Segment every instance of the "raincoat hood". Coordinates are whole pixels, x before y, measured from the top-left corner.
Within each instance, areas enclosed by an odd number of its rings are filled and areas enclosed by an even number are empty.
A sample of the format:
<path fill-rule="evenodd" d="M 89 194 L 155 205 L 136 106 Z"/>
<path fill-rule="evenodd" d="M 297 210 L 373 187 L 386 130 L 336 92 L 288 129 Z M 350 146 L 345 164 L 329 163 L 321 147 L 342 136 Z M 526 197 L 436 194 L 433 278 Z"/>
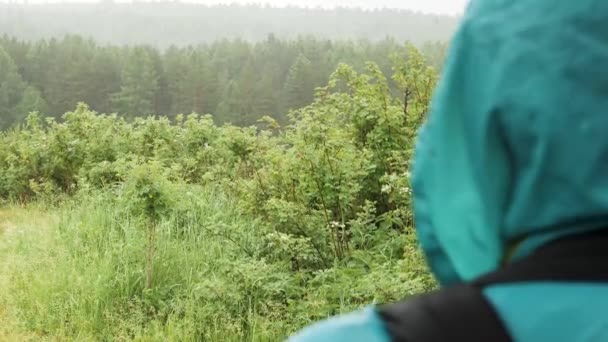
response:
<path fill-rule="evenodd" d="M 500 267 L 507 249 L 515 240 L 524 239 L 523 254 L 551 239 L 565 235 L 608 226 L 608 65 L 608 2 L 604 0 L 553 1 L 549 0 L 473 0 L 457 34 L 431 107 L 431 112 L 419 135 L 412 174 L 417 234 L 432 270 L 444 285 L 470 280 Z"/>

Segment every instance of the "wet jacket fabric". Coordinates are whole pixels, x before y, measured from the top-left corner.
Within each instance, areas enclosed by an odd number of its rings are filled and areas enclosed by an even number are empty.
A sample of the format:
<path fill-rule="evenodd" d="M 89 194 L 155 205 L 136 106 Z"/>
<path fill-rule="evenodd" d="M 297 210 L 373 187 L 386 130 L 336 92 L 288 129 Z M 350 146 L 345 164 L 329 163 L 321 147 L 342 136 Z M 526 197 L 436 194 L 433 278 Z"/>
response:
<path fill-rule="evenodd" d="M 519 259 L 554 239 L 608 227 L 608 0 L 555 1 L 551 0 L 472 0 L 452 43 L 443 74 L 433 99 L 431 112 L 419 135 L 412 176 L 417 234 L 431 269 L 443 286 L 466 282 L 498 269 L 512 246 L 517 245 L 513 259 Z M 608 341 L 608 284 L 539 282 L 521 284 L 499 285 L 486 289 L 484 294 L 493 305 L 514 341 Z M 374 307 L 315 324 L 292 337 L 293 342 L 324 341 L 391 341 Z"/>

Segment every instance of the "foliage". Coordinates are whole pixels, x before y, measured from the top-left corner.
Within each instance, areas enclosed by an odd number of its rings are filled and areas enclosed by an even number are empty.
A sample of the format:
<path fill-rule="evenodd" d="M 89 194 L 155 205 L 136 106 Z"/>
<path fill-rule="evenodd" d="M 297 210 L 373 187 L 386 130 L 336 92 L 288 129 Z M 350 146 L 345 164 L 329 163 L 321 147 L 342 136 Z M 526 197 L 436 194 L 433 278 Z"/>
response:
<path fill-rule="evenodd" d="M 25 125 L 0 135 L 0 197 L 9 202 L 56 205 L 52 217 L 40 232 L 33 231 L 0 245 L 0 256 L 13 255 L 14 261 L 0 264 L 0 274 L 9 274 L 13 279 L 7 291 L 0 290 L 0 302 L 12 309 L 11 314 L 24 331 L 60 339 L 250 340 L 255 341 L 278 340 L 309 322 L 376 302 L 393 301 L 434 287 L 414 240 L 408 174 L 413 135 L 425 116 L 435 76 L 412 48 L 405 63 L 396 59 L 394 78 L 403 92 L 415 89 L 406 106 L 400 97 L 393 97 L 389 82 L 379 67 L 371 62 L 362 73 L 342 63 L 323 87 L 319 87 L 310 105 L 292 112 L 286 125 L 264 116 L 257 127 L 216 126 L 211 116 L 180 115 L 173 119 L 151 117 L 126 120 L 115 115 L 98 114 L 82 103 L 59 121 L 30 114 Z"/>
<path fill-rule="evenodd" d="M 284 124 L 288 123 L 287 111 L 311 104 L 315 88 L 323 85 L 339 63 L 348 63 L 358 70 L 365 70 L 365 61 L 375 61 L 385 75 L 391 74 L 391 62 L 388 56 L 404 49 L 397 41 L 389 38 L 376 42 L 364 41 L 328 41 L 312 38 L 299 38 L 292 40 L 279 40 L 271 35 L 268 39 L 254 44 L 240 40 L 221 40 L 208 45 L 181 47 L 173 46 L 166 50 L 160 50 L 147 46 L 102 46 L 78 36 L 32 42 L 25 42 L 4 36 L 0 38 L 0 129 L 22 124 L 29 113 L 35 110 L 60 122 L 62 114 L 71 110 L 81 101 L 87 103 L 94 110 L 105 113 L 117 113 L 122 117 L 131 119 L 139 115 L 164 115 L 173 119 L 181 113 L 213 114 L 215 122 L 222 124 L 227 122 L 240 126 L 256 124 L 258 118 L 267 115 Z M 436 44 L 427 50 L 429 63 L 437 63 L 438 53 L 445 44 Z M 397 92 L 396 84 L 389 80 L 391 91 Z"/>
<path fill-rule="evenodd" d="M 173 210 L 175 205 L 176 194 L 172 190 L 171 184 L 163 174 L 162 166 L 154 161 L 150 161 L 145 163 L 135 166 L 128 176 L 121 194 L 121 198 L 124 203 L 125 208 L 129 210 L 134 217 L 142 220 L 147 232 L 146 259 L 146 290 L 151 290 L 152 287 L 153 267 L 156 243 L 156 236 L 159 222 Z"/>
<path fill-rule="evenodd" d="M 25 85 L 21 77 L 18 72 L 17 67 L 9 54 L 0 46 L 0 127 L 2 127 L 14 120 L 14 116 L 13 112 L 20 102 L 23 96 L 23 90 L 25 89 Z"/>
<path fill-rule="evenodd" d="M 152 58 L 148 51 L 142 48 L 135 48 L 129 53 L 122 72 L 121 91 L 112 95 L 113 108 L 119 112 L 127 114 L 142 113 L 148 115 L 153 113 L 157 113 L 154 101 L 159 90 L 158 79 Z"/>

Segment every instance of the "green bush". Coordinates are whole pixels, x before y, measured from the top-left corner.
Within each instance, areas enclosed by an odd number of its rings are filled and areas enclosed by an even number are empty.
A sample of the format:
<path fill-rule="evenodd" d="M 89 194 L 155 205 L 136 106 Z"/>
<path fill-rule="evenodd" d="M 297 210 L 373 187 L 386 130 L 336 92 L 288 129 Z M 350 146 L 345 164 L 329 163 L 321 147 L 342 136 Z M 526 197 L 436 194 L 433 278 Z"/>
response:
<path fill-rule="evenodd" d="M 268 128 L 216 126 L 208 115 L 178 116 L 173 122 L 165 118 L 137 118 L 130 123 L 114 115 L 96 114 L 82 103 L 59 122 L 32 114 L 24 126 L 0 135 L 0 198 L 9 203 L 30 203 L 16 215 L 25 232 L 0 243 L 1 269 L 12 280 L 0 292 L 0 303 L 9 308 L 15 329 L 52 339 L 103 340 L 258 341 L 277 340 L 313 321 L 373 303 L 391 301 L 435 287 L 414 239 L 408 174 L 413 138 L 428 109 L 428 99 L 436 78 L 432 70 L 425 67 L 420 54 L 410 48 L 407 60 L 396 59 L 395 78 L 407 100 L 394 98 L 379 67 L 369 63 L 367 73 L 358 73 L 345 64 L 339 67 L 325 87 L 318 88 L 313 104 L 290 113 L 291 121 L 282 128 L 271 118 L 263 118 Z M 45 217 L 40 228 L 29 217 Z"/>

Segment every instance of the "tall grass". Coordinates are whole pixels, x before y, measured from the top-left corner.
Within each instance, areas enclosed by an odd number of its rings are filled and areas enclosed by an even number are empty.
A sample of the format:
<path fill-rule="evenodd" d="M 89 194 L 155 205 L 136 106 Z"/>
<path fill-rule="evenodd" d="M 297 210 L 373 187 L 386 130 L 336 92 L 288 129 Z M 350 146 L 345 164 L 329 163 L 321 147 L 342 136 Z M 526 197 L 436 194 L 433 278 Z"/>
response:
<path fill-rule="evenodd" d="M 182 341 L 207 340 L 277 340 L 287 334 L 287 328 L 273 323 L 259 314 L 254 293 L 250 293 L 247 300 L 243 300 L 239 287 L 249 287 L 254 292 L 256 284 L 244 284 L 230 278 L 230 264 L 247 258 L 244 250 L 253 238 L 248 232 L 256 232 L 253 222 L 244 222 L 221 193 L 211 191 L 197 195 L 192 201 L 198 209 L 189 217 L 173 217 L 161 223 L 156 248 L 154 285 L 150 291 L 144 289 L 145 232 L 135 227 L 135 221 L 125 215 L 113 200 L 101 193 L 92 198 L 77 198 L 50 214 L 34 207 L 10 209 L 4 223 L 0 251 L 2 274 L 1 301 L 10 311 L 5 313 L 20 323 L 12 329 L 33 332 L 40 338 L 88 340 L 178 340 Z M 262 280 L 269 275 L 261 264 L 259 270 L 251 270 Z M 230 231 L 238 231 L 238 239 L 230 236 Z"/>
<path fill-rule="evenodd" d="M 430 284 L 420 257 L 412 243 L 408 252 L 413 257 L 374 265 L 371 259 L 373 271 L 360 267 L 353 261 L 351 265 L 338 265 L 309 279 L 291 270 L 288 262 L 271 262 L 260 256 L 265 248 L 263 227 L 240 213 L 225 193 L 213 189 L 191 188 L 188 211 L 168 217 L 159 224 L 155 249 L 153 286 L 148 291 L 145 287 L 146 234 L 112 196 L 112 192 L 83 193 L 54 209 L 40 209 L 46 205 L 13 206 L 0 212 L 0 339 L 6 340 L 89 341 L 277 341 L 314 319 L 355 308 L 370 302 L 380 292 L 404 294 L 424 291 Z M 352 285 L 352 276 L 359 279 L 358 284 Z"/>

